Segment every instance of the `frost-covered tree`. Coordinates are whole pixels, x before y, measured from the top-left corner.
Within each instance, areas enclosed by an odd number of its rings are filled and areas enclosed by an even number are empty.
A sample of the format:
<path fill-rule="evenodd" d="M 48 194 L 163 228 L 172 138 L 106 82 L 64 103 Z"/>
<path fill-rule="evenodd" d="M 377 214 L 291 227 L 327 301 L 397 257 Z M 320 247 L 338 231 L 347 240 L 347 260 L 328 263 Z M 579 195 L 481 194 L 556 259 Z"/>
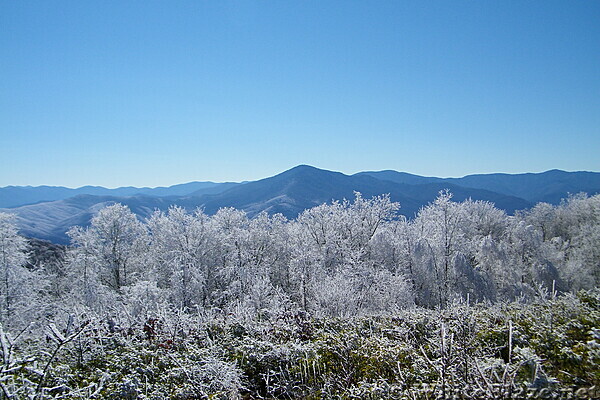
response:
<path fill-rule="evenodd" d="M 91 225 L 87 228 L 75 227 L 68 232 L 73 245 L 75 261 L 83 276 L 84 281 L 89 282 L 89 278 L 98 279 L 106 286 L 118 293 L 122 293 L 122 288 L 135 281 L 136 276 L 142 272 L 140 258 L 145 254 L 147 241 L 146 228 L 128 208 L 120 204 L 116 204 L 103 208 L 91 221 Z"/>
<path fill-rule="evenodd" d="M 214 234 L 211 227 L 209 217 L 200 210 L 190 214 L 180 207 L 171 207 L 167 213 L 157 211 L 148 222 L 151 238 L 150 254 L 153 260 L 158 287 L 168 290 L 172 303 L 179 307 L 190 309 L 198 305 L 207 306 L 214 284 L 216 271 L 214 271 Z"/>
<path fill-rule="evenodd" d="M 264 212 L 249 221 L 248 230 L 242 245 L 249 258 L 244 275 L 243 294 L 243 301 L 261 316 L 268 312 L 276 312 L 283 307 L 288 300 L 286 290 L 289 284 L 289 264 L 288 233 L 285 226 L 287 222 L 286 218 L 279 214 L 271 216 Z"/>
<path fill-rule="evenodd" d="M 468 251 L 464 233 L 465 215 L 463 208 L 457 203 L 452 201 L 452 194 L 447 190 L 441 192 L 434 201 L 420 210 L 414 221 L 415 229 L 414 231 L 417 235 L 417 250 L 420 263 L 427 265 L 429 274 L 433 276 L 434 287 L 429 290 L 435 295 L 434 301 L 438 306 L 445 307 L 453 296 L 461 295 L 456 291 L 461 275 L 470 273 L 465 256 Z"/>
<path fill-rule="evenodd" d="M 251 260 L 246 243 L 248 232 L 249 218 L 245 212 L 231 208 L 222 208 L 210 219 L 215 239 L 217 257 L 215 261 L 215 287 L 212 300 L 214 306 L 225 307 L 233 301 L 240 301 L 247 279 L 248 265 Z"/>
<path fill-rule="evenodd" d="M 31 295 L 30 288 L 31 272 L 26 269 L 24 265 L 27 259 L 27 244 L 26 239 L 20 236 L 16 227 L 14 215 L 6 213 L 0 213 L 0 316 L 0 322 L 6 326 L 10 326 L 17 313 L 26 311 L 22 308 L 35 302 L 32 298 L 27 297 Z"/>
<path fill-rule="evenodd" d="M 560 276 L 566 286 L 575 289 L 596 287 L 600 282 L 600 253 L 599 249 L 600 237 L 600 195 L 589 197 L 583 193 L 569 197 L 556 207 L 542 202 L 529 210 L 519 214 L 520 218 L 537 229 L 542 233 L 543 245 L 539 247 L 548 261 L 559 270 Z"/>
<path fill-rule="evenodd" d="M 495 207 L 493 203 L 482 201 L 473 201 L 469 199 L 459 204 L 462 210 L 464 221 L 461 228 L 466 245 L 466 262 L 471 269 L 463 279 L 462 285 L 464 290 L 469 286 L 474 300 L 483 298 L 495 300 L 497 295 L 508 285 L 514 285 L 515 275 L 509 261 L 506 256 L 506 248 L 507 230 L 509 223 L 509 219 L 505 212 Z M 466 282 L 465 278 L 471 279 L 470 283 Z"/>
<path fill-rule="evenodd" d="M 299 302 L 305 311 L 318 312 L 333 315 L 352 315 L 367 309 L 377 312 L 383 311 L 381 298 L 386 290 L 397 294 L 386 306 L 390 309 L 400 305 L 405 306 L 413 300 L 411 290 L 402 272 L 397 269 L 386 269 L 378 263 L 375 254 L 377 232 L 384 231 L 384 226 L 395 217 L 399 205 L 390 201 L 389 196 L 380 196 L 367 200 L 362 198 L 361 193 L 356 193 L 354 201 L 334 202 L 330 205 L 324 204 L 305 211 L 300 215 L 292 226 L 293 238 L 291 268 L 296 284 Z"/>
<path fill-rule="evenodd" d="M 218 211 L 211 219 L 211 224 L 216 244 L 216 257 L 215 262 L 217 274 L 216 287 L 213 304 L 220 307 L 240 309 L 240 307 L 251 307 L 247 312 L 257 312 L 267 303 L 273 304 L 274 298 L 286 298 L 283 294 L 287 288 L 289 279 L 287 249 L 287 232 L 285 228 L 286 220 L 283 216 L 279 215 L 270 216 L 263 212 L 251 220 L 244 212 L 229 208 L 225 208 Z M 265 297 L 267 293 L 273 294 L 269 298 Z"/>

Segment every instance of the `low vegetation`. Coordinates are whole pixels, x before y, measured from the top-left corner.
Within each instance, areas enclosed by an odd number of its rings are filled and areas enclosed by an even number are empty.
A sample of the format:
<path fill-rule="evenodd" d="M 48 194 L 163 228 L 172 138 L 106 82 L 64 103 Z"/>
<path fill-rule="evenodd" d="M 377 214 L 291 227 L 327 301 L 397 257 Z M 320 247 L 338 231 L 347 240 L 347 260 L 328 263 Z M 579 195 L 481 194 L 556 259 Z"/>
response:
<path fill-rule="evenodd" d="M 124 321 L 102 320 L 83 315 L 63 321 L 61 325 L 48 328 L 46 340 L 13 338 L 5 332 L 1 333 L 4 360 L 0 380 L 5 398 L 51 398 L 74 399 L 96 398 L 135 399 L 270 398 L 287 399 L 303 398 L 388 399 L 449 397 L 458 393 L 464 398 L 525 398 L 543 390 L 545 398 L 576 393 L 582 398 L 594 397 L 586 391 L 600 383 L 600 292 L 595 290 L 539 299 L 527 304 L 516 302 L 488 305 L 453 304 L 444 310 L 411 309 L 388 316 L 344 318 L 310 318 L 300 313 L 284 314 L 260 321 L 249 321 L 221 315 L 162 315 L 143 324 L 126 325 Z"/>

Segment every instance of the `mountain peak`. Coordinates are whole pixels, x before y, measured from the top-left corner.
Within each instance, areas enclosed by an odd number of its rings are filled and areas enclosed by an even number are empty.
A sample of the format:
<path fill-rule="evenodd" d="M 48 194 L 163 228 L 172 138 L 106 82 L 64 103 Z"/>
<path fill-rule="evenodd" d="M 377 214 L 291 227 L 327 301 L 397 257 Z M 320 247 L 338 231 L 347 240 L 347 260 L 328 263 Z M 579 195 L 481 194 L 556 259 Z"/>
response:
<path fill-rule="evenodd" d="M 285 178 L 305 176 L 327 175 L 336 174 L 340 174 L 342 173 L 321 169 L 317 168 L 309 165 L 301 164 L 274 176 L 274 177 L 281 177 Z"/>
<path fill-rule="evenodd" d="M 320 169 L 310 165 L 304 164 L 300 164 L 286 171 L 284 171 L 284 173 L 289 172 L 294 172 L 313 171 L 324 171 Z"/>

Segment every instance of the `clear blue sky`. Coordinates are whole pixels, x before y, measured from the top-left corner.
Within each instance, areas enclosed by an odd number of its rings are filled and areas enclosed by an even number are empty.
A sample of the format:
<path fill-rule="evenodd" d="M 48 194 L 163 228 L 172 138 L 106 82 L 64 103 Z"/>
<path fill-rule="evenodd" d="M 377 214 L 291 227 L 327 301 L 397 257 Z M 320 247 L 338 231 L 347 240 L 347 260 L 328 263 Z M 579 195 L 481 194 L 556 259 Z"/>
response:
<path fill-rule="evenodd" d="M 492 172 L 536 172 L 553 169 L 600 171 L 600 1 L 592 1 L 282 1 L 0 1 L 0 185 L 49 185 L 158 186 L 198 180 L 229 181 L 252 180 L 269 176 L 301 163 L 352 174 L 362 170 L 392 169 L 425 175 L 450 176 Z"/>

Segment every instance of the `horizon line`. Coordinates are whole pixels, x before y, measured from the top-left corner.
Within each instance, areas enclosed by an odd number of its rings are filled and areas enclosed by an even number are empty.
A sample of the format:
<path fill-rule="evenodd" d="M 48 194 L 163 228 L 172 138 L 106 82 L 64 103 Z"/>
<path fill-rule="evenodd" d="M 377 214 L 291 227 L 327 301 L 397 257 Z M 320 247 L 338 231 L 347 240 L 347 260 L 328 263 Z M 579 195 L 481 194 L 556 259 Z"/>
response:
<path fill-rule="evenodd" d="M 446 177 L 430 175 L 421 175 L 413 173 L 391 169 L 373 170 L 365 170 L 352 173 L 347 173 L 340 171 L 324 169 L 307 164 L 299 164 L 280 172 L 261 178 L 253 180 L 231 181 L 224 181 L 220 182 L 208 180 L 195 180 L 168 185 L 148 186 L 136 186 L 132 185 L 120 186 L 105 186 L 92 184 L 88 184 L 80 186 L 72 186 L 48 184 L 34 185 L 12 185 L 0 186 L 0 189 L 11 188 L 39 188 L 43 187 L 52 188 L 61 188 L 75 190 L 86 188 L 98 188 L 111 190 L 124 189 L 149 189 L 170 188 L 177 186 L 195 183 L 203 183 L 219 185 L 220 184 L 241 184 L 258 181 L 282 174 L 301 167 L 309 167 L 317 170 L 340 173 L 347 176 L 351 176 L 363 173 L 393 172 L 406 174 L 418 177 L 444 179 L 459 179 L 471 176 L 498 175 L 510 175 L 514 176 L 531 174 L 533 175 L 546 173 L 554 171 L 569 173 L 600 173 L 600 171 L 580 170 L 570 171 L 554 168 L 537 172 L 526 172 L 512 173 L 500 172 L 478 173 L 472 173 L 461 176 L 446 176 Z"/>

